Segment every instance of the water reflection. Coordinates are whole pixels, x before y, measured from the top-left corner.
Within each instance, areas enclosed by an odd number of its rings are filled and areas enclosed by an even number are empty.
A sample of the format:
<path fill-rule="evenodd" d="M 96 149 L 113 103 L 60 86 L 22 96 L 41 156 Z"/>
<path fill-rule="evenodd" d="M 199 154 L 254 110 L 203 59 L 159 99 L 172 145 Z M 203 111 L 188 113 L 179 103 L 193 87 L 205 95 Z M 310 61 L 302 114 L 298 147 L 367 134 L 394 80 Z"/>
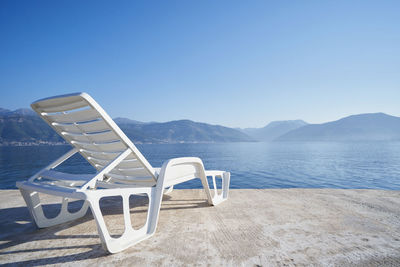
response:
<path fill-rule="evenodd" d="M 311 188 L 351 188 L 400 189 L 400 142 L 386 142 L 332 143 L 321 142 L 311 143 L 280 143 L 228 143 L 206 144 L 154 144 L 138 145 L 138 147 L 153 166 L 160 167 L 165 160 L 176 157 L 196 156 L 202 158 L 207 169 L 214 169 L 229 170 L 231 174 L 231 188 L 288 188 L 292 187 Z M 15 188 L 16 180 L 25 180 L 40 169 L 70 149 L 68 146 L 37 146 L 35 147 L 0 147 L 0 188 Z M 59 168 L 59 170 L 72 173 L 93 173 L 94 169 L 79 156 L 75 155 Z M 196 180 L 177 186 L 177 188 L 201 188 L 200 182 Z"/>

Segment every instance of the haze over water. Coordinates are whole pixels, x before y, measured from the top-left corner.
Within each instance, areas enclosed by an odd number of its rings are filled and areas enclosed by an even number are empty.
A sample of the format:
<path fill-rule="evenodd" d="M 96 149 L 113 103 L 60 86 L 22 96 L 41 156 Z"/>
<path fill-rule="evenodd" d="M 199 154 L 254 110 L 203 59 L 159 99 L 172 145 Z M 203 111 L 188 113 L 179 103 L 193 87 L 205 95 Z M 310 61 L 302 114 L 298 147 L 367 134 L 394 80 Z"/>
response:
<path fill-rule="evenodd" d="M 400 190 L 400 142 L 272 142 L 270 143 L 224 143 L 202 144 L 146 144 L 137 146 L 144 155 L 154 167 L 160 167 L 164 161 L 174 157 L 196 156 L 201 158 L 207 170 L 216 169 L 231 171 L 231 188 L 342 188 L 355 189 L 362 188 Z M 68 150 L 69 146 L 29 146 L 25 147 L 0 147 L 0 189 L 15 189 L 15 182 L 19 180 L 25 180 Z M 89 173 L 95 171 L 77 154 L 58 168 L 60 171 L 72 173 Z M 201 188 L 200 180 L 196 179 L 177 186 L 175 188 Z"/>

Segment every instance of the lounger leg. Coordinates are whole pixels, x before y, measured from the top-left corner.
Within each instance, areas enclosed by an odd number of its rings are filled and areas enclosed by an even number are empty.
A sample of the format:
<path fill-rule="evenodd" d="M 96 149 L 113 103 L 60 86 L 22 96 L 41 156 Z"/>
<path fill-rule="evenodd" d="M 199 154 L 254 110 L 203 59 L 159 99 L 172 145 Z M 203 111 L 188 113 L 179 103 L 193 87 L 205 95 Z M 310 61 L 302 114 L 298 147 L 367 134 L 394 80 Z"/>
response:
<path fill-rule="evenodd" d="M 155 232 L 162 198 L 163 189 L 162 186 L 160 188 L 156 187 L 150 188 L 143 188 L 143 191 L 138 191 L 134 193 L 128 193 L 105 195 L 92 195 L 87 198 L 90 203 L 90 206 L 97 225 L 100 238 L 104 249 L 111 253 L 117 253 L 131 246 L 152 236 Z M 102 197 L 116 196 L 117 195 L 122 196 L 122 199 L 125 231 L 118 239 L 111 236 L 108 230 L 102 213 L 100 207 L 100 201 Z M 149 201 L 149 207 L 146 222 L 140 229 L 136 230 L 132 227 L 130 216 L 129 197 L 134 194 L 147 194 Z"/>
<path fill-rule="evenodd" d="M 170 185 L 176 184 L 195 178 L 200 178 L 204 189 L 207 196 L 208 203 L 211 205 L 217 205 L 223 201 L 227 199 L 228 195 L 230 179 L 230 173 L 222 171 L 205 171 L 203 163 L 200 158 L 189 157 L 187 158 L 179 158 L 171 159 L 165 162 L 161 168 L 159 177 L 164 177 L 162 178 L 169 182 L 166 184 Z M 222 179 L 222 193 L 218 195 L 218 193 L 215 181 L 216 176 Z M 215 193 L 214 196 L 211 193 L 208 182 L 207 176 L 212 176 Z M 190 174 L 194 174 L 192 178 Z"/>
<path fill-rule="evenodd" d="M 228 198 L 230 179 L 230 173 L 228 172 L 224 172 L 220 171 L 216 172 L 211 170 L 208 174 L 206 170 L 204 177 L 202 175 L 200 178 L 202 182 L 203 187 L 206 193 L 210 205 L 217 205 L 224 201 Z M 223 179 L 222 180 L 222 190 L 221 194 L 218 194 L 217 187 L 215 180 L 217 178 Z M 208 183 L 207 176 L 211 176 L 213 181 L 213 183 L 214 195 L 212 196 L 210 188 Z"/>
<path fill-rule="evenodd" d="M 230 172 L 224 172 L 222 178 L 222 197 L 225 201 L 228 197 L 230 182 Z"/>
<path fill-rule="evenodd" d="M 173 191 L 174 187 L 173 185 L 169 187 L 164 189 L 164 194 L 169 194 Z"/>
<path fill-rule="evenodd" d="M 21 195 L 22 195 L 27 205 L 29 211 L 37 227 L 42 228 L 48 227 L 59 224 L 74 220 L 84 216 L 86 214 L 89 204 L 85 201 L 79 211 L 71 214 L 68 210 L 68 198 L 63 198 L 60 211 L 58 215 L 54 218 L 48 219 L 44 214 L 38 192 L 26 190 L 20 188 Z"/>

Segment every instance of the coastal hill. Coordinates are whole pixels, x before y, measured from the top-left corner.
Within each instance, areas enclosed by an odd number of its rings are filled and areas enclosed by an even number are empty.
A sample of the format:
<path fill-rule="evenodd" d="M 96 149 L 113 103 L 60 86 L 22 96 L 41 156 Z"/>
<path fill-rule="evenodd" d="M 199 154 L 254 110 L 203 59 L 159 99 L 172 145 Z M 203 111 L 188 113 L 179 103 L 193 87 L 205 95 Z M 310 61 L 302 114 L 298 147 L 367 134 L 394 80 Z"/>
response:
<path fill-rule="evenodd" d="M 5 109 L 0 109 L 0 144 L 18 145 L 19 144 L 54 144 L 63 142 L 62 138 L 43 121 L 36 113 L 29 109 L 19 109 L 12 111 Z"/>
<path fill-rule="evenodd" d="M 155 122 L 142 122 L 124 118 L 115 118 L 116 122 L 129 138 L 135 143 L 201 143 L 224 142 L 285 141 L 383 141 L 400 140 L 400 118 L 382 113 L 353 115 L 331 122 L 320 124 L 308 124 L 302 120 L 282 121 L 275 121 L 262 128 L 235 129 L 217 125 L 213 125 L 186 120 L 179 120 L 161 123 Z M 29 109 L 20 109 L 13 111 L 0 108 L 0 145 L 62 144 L 63 140 L 35 113 Z"/>
<path fill-rule="evenodd" d="M 188 120 L 173 121 L 164 123 L 154 123 L 156 122 L 145 123 L 124 118 L 117 118 L 115 121 L 125 133 L 135 143 L 168 143 L 191 142 L 242 142 L 255 141 L 251 137 L 235 129 L 221 126 L 195 122 Z M 53 129 L 49 126 L 35 113 L 29 109 L 20 109 L 13 111 L 0 108 L 0 144 L 5 145 L 53 144 L 63 143 L 63 141 Z"/>
<path fill-rule="evenodd" d="M 400 140 L 400 118 L 382 113 L 369 113 L 349 116 L 336 121 L 320 124 L 310 124 L 291 131 L 275 139 L 277 141 L 387 141 Z"/>
<path fill-rule="evenodd" d="M 262 128 L 248 128 L 242 129 L 242 133 L 243 132 L 252 137 L 256 140 L 261 141 L 272 141 L 281 136 L 293 130 L 302 127 L 308 124 L 302 120 L 288 120 L 286 121 L 274 121 Z"/>
<path fill-rule="evenodd" d="M 144 140 L 144 142 L 166 143 L 185 142 L 248 142 L 254 141 L 254 139 L 243 133 L 235 129 L 222 126 L 196 122 L 189 120 L 179 120 L 162 123 L 158 123 L 154 122 L 148 123 L 139 122 L 126 119 L 117 118 L 116 121 L 122 130 L 133 140 Z"/>

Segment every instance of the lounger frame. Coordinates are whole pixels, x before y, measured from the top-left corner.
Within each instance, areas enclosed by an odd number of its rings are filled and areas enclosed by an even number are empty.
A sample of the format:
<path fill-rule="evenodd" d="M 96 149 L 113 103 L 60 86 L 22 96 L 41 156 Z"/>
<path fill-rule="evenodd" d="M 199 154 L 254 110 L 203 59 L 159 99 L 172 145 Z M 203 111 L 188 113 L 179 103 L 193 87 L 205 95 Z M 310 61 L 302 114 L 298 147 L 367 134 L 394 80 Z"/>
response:
<path fill-rule="evenodd" d="M 24 182 L 16 183 L 38 228 L 48 227 L 77 219 L 84 216 L 90 208 L 96 222 L 100 238 L 103 246 L 108 252 L 113 253 L 119 252 L 153 235 L 156 230 L 163 194 L 170 193 L 175 185 L 196 178 L 201 179 L 209 205 L 217 205 L 228 198 L 230 178 L 230 173 L 225 171 L 205 171 L 203 163 L 200 159 L 195 157 L 175 158 L 166 161 L 160 169 L 153 168 L 125 134 L 119 128 L 98 104 L 86 92 L 43 99 L 33 103 L 32 108 L 58 133 L 70 144 L 73 148 Z M 123 213 L 125 230 L 121 236 L 117 238 L 112 237 L 107 228 L 100 207 L 100 200 L 105 197 L 118 196 L 122 197 Z M 96 168 L 97 172 L 91 175 L 84 174 L 80 175 L 63 173 L 53 170 L 76 153 L 80 153 L 86 160 Z M 146 195 L 149 200 L 148 212 L 145 224 L 139 229 L 133 229 L 131 222 L 129 200 L 131 195 Z M 44 213 L 39 193 L 62 197 L 60 213 L 55 218 L 47 218 Z M 83 200 L 83 206 L 76 212 L 72 213 L 68 211 L 68 203 L 73 200 Z M 81 129 L 90 125 L 101 125 L 105 130 L 91 126 L 96 131 L 89 133 L 85 132 Z M 212 178 L 214 192 L 210 191 L 207 176 Z M 216 179 L 221 179 L 221 193 L 218 193 Z M 99 142 L 111 137 L 115 139 L 108 142 Z M 101 155 L 102 159 L 97 158 L 90 155 Z M 84 118 L 85 122 L 80 122 L 80 115 Z M 68 112 L 75 109 L 79 111 Z M 75 132 L 69 131 L 74 128 Z"/>

